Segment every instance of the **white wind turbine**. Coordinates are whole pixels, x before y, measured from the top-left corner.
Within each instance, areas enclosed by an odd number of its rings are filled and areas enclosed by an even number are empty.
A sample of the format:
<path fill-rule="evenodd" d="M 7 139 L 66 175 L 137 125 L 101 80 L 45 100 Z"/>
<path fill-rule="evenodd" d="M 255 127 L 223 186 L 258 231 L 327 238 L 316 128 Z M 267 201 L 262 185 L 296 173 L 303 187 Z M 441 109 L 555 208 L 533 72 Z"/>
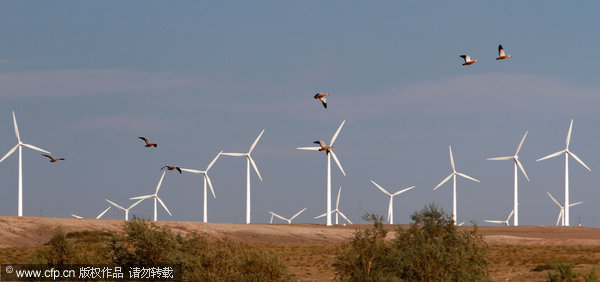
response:
<path fill-rule="evenodd" d="M 28 144 L 22 142 L 20 136 L 16 119 L 14 111 L 12 113 L 14 125 L 15 134 L 17 138 L 18 143 L 10 150 L 0 159 L 0 163 L 14 152 L 18 148 L 19 157 L 18 174 L 18 216 L 23 216 L 23 198 L 22 175 L 22 147 L 24 146 L 44 153 L 51 154 L 51 153 L 38 147 Z"/>
<path fill-rule="evenodd" d="M 480 182 L 480 181 L 465 174 L 456 171 L 452 152 L 451 147 L 449 145 L 450 159 L 452 169 L 452 173 L 433 189 L 434 191 L 446 182 L 451 178 L 453 178 L 453 214 L 452 214 L 455 225 L 457 222 L 457 215 L 456 194 L 456 177 L 457 175 L 462 177 L 476 182 Z"/>
<path fill-rule="evenodd" d="M 277 214 L 271 211 L 268 212 L 272 215 L 271 220 L 271 224 L 272 222 L 273 216 L 274 216 L 284 221 L 287 221 L 290 225 L 292 220 L 303 212 L 308 208 L 306 206 L 305 208 L 301 210 L 295 214 L 290 218 L 288 219 Z"/>
<path fill-rule="evenodd" d="M 571 156 L 578 162 L 583 166 L 590 171 L 591 170 L 582 160 L 569 150 L 569 146 L 572 130 L 573 120 L 572 118 L 570 125 L 567 136 L 566 143 L 566 148 L 560 151 L 541 158 L 536 161 L 539 161 L 555 157 L 564 154 L 565 156 L 565 191 L 564 214 L 564 225 L 569 227 L 569 207 L 571 206 L 569 203 L 569 174 L 568 163 L 569 155 Z"/>
<path fill-rule="evenodd" d="M 388 218 L 389 224 L 393 224 L 393 197 L 400 194 L 405 192 L 414 188 L 416 186 L 412 186 L 396 192 L 393 194 L 390 193 L 385 189 L 376 183 L 372 180 L 370 180 L 370 182 L 383 192 L 390 197 L 388 208 Z"/>
<path fill-rule="evenodd" d="M 132 199 L 137 199 L 141 200 L 138 202 L 140 202 L 145 199 L 152 198 L 154 198 L 154 221 L 157 221 L 157 201 L 159 202 L 168 213 L 171 217 L 172 215 L 170 211 L 169 211 L 167 207 L 161 199 L 157 195 L 165 175 L 166 171 L 163 171 L 163 172 L 159 181 L 156 187 L 155 192 L 154 194 L 146 195 L 135 197 L 129 198 Z"/>
<path fill-rule="evenodd" d="M 204 186 L 203 195 L 204 199 L 203 214 L 203 222 L 207 224 L 207 181 L 213 196 L 213 198 L 216 198 L 212 184 L 212 183 L 208 175 L 208 172 L 213 165 L 216 161 L 222 152 L 222 151 L 212 160 L 204 171 L 200 170 L 181 168 L 182 171 L 185 171 L 198 174 L 203 174 Z"/>
<path fill-rule="evenodd" d="M 518 227 L 518 173 L 517 166 L 521 170 L 528 182 L 529 180 L 528 176 L 519 160 L 518 154 L 527 135 L 528 131 L 526 131 L 521 141 L 518 146 L 514 156 L 499 157 L 491 158 L 486 159 L 489 160 L 513 160 L 514 162 L 514 206 L 513 210 L 514 214 L 513 225 Z"/>
<path fill-rule="evenodd" d="M 325 151 L 327 156 L 327 171 L 326 194 L 326 226 L 332 226 L 331 217 L 331 156 L 333 156 L 334 160 L 345 177 L 346 175 L 337 157 L 333 151 L 332 147 L 344 124 L 345 119 L 334 134 L 328 146 L 322 141 L 317 141 L 313 142 L 321 145 L 318 147 L 299 147 L 296 149 L 302 150 Z"/>
<path fill-rule="evenodd" d="M 515 213 L 513 209 L 506 220 L 484 220 L 484 222 L 500 224 L 506 224 L 504 225 L 509 226 L 509 221 L 510 219 L 513 215 Z"/>
<path fill-rule="evenodd" d="M 127 208 L 125 208 L 107 199 L 104 199 L 108 202 L 117 208 L 122 210 L 125 211 L 125 218 L 124 216 L 125 221 L 129 221 L 128 220 L 129 211 L 134 207 L 140 203 L 144 199 L 141 199 L 135 202 Z M 106 212 L 108 209 L 104 211 Z"/>
<path fill-rule="evenodd" d="M 565 226 L 565 219 L 564 215 L 565 209 L 562 205 L 561 206 L 558 202 L 548 191 L 547 193 L 554 203 L 559 206 L 560 210 L 556 223 L 556 225 L 557 227 L 562 217 L 562 226 Z M 570 207 L 578 205 L 584 203 L 581 201 L 579 202 L 573 203 L 569 205 Z"/>
<path fill-rule="evenodd" d="M 250 224 L 251 220 L 251 202 L 250 191 L 251 193 L 250 186 L 250 164 L 251 164 L 260 180 L 262 181 L 262 178 L 254 160 L 252 159 L 251 154 L 265 130 L 263 129 L 258 136 L 249 149 L 248 153 L 221 153 L 219 154 L 230 156 L 246 157 L 246 162 L 247 166 L 246 173 L 247 171 L 246 183 L 246 190 L 247 194 L 246 201 L 246 224 Z"/>
<path fill-rule="evenodd" d="M 335 224 L 338 225 L 338 215 L 341 215 L 348 223 L 353 224 L 339 209 L 339 205 L 341 193 L 341 185 L 338 191 L 338 194 L 336 202 L 336 208 L 331 212 L 336 214 L 335 220 Z M 327 215 L 327 213 L 324 213 L 314 218 L 315 219 L 319 219 L 317 218 L 323 217 Z"/>

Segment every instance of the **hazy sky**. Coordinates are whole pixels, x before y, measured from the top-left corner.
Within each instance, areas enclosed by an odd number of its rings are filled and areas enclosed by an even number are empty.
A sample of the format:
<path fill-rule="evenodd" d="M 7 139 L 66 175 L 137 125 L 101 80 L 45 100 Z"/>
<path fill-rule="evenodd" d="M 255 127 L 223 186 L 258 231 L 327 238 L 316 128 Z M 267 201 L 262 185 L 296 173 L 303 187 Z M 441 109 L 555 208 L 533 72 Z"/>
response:
<path fill-rule="evenodd" d="M 411 213 L 434 201 L 448 211 L 452 209 L 451 182 L 435 191 L 431 190 L 451 172 L 447 146 L 452 145 L 457 170 L 479 179 L 481 183 L 458 179 L 458 221 L 502 219 L 512 210 L 512 162 L 485 160 L 489 157 L 512 155 L 526 130 L 530 130 L 519 156 L 532 182 L 520 176 L 520 225 L 553 225 L 560 209 L 544 193 L 549 190 L 561 203 L 564 198 L 564 157 L 535 162 L 538 158 L 563 149 L 570 119 L 575 118 L 570 148 L 593 169 L 591 173 L 574 161 L 570 162 L 571 202 L 586 201 L 571 210 L 571 225 L 600 226 L 600 152 L 596 146 L 600 136 L 600 84 L 598 78 L 599 2 L 525 1 L 462 1 L 458 3 L 409 1 L 39 1 L 1 1 L 0 12 L 0 155 L 16 144 L 10 112 L 15 111 L 23 141 L 46 149 L 67 161 L 51 164 L 36 151 L 24 150 L 24 215 L 31 216 L 69 217 L 72 212 L 85 217 L 95 216 L 108 206 L 104 198 L 129 206 L 129 197 L 152 193 L 165 164 L 203 170 L 219 151 L 246 152 L 261 130 L 266 130 L 253 154 L 264 181 L 252 174 L 252 222 L 268 222 L 270 210 L 287 217 L 308 206 L 297 222 L 325 223 L 312 218 L 325 212 L 325 153 L 295 150 L 320 139 L 328 142 L 343 119 L 347 121 L 334 147 L 347 174 L 346 178 L 333 166 L 332 183 L 334 200 L 339 186 L 343 186 L 340 209 L 358 224 L 365 212 L 387 214 L 388 197 L 368 182 L 372 179 L 392 192 L 416 184 L 416 188 L 395 198 L 395 221 L 407 224 Z M 208 200 L 210 222 L 245 222 L 245 161 L 241 158 L 221 157 L 209 172 L 218 198 Z M 159 194 L 173 214 L 172 218 L 159 209 L 159 220 L 202 221 L 202 176 L 168 172 Z M 17 215 L 17 153 L 0 164 L 0 215 Z M 131 213 L 150 218 L 153 204 L 146 200 Z M 312 96 L 318 91 L 330 93 L 327 111 Z M 499 42 L 513 58 L 496 62 Z M 481 62 L 464 68 L 460 54 L 468 54 Z M 144 148 L 139 136 L 148 136 L 159 148 Z M 122 218 L 122 212 L 112 208 L 105 218 Z"/>

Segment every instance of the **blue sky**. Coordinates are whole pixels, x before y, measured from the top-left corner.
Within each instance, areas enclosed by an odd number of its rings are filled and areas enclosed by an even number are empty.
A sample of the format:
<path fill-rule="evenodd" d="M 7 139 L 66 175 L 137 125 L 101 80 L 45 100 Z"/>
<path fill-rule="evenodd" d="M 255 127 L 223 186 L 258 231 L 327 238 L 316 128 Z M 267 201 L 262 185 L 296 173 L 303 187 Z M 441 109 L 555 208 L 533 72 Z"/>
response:
<path fill-rule="evenodd" d="M 451 185 L 431 190 L 450 173 L 448 146 L 452 145 L 458 170 L 481 180 L 481 184 L 458 180 L 458 219 L 462 221 L 504 218 L 512 209 L 512 163 L 485 159 L 512 154 L 526 130 L 530 130 L 520 155 L 531 182 L 520 177 L 520 224 L 554 224 L 559 210 L 545 194 L 546 190 L 563 201 L 564 159 L 534 160 L 563 148 L 571 117 L 574 121 L 571 149 L 592 168 L 592 173 L 571 161 L 571 201 L 586 201 L 571 210 L 571 224 L 600 226 L 600 192 L 597 185 L 600 155 L 597 149 L 600 97 L 598 78 L 597 2 L 467 1 L 461 3 L 401 1 L 364 2 L 352 1 L 253 2 L 155 1 L 24 1 L 5 1 L 0 4 L 0 133 L 0 151 L 6 152 L 16 143 L 10 113 L 15 110 L 23 141 L 41 147 L 68 160 L 53 165 L 34 151 L 24 150 L 24 215 L 66 217 L 74 213 L 90 218 L 107 207 L 104 197 L 125 205 L 130 197 L 151 193 L 160 176 L 160 167 L 170 164 L 202 170 L 220 150 L 245 152 L 262 129 L 266 131 L 253 153 L 264 180 L 252 175 L 252 222 L 269 222 L 269 209 L 287 217 L 307 206 L 307 211 L 296 219 L 300 222 L 323 223 L 311 218 L 325 212 L 325 154 L 295 150 L 319 139 L 328 141 L 343 119 L 347 121 L 334 147 L 347 173 L 346 178 L 333 168 L 333 195 L 342 186 L 341 210 L 357 223 L 365 212 L 387 214 L 387 197 L 368 182 L 372 179 L 390 190 L 417 186 L 395 199 L 395 221 L 408 224 L 410 213 L 433 201 L 448 211 L 452 210 Z M 209 172 L 218 198 L 208 200 L 210 222 L 244 222 L 245 203 L 245 160 L 223 156 Z M 159 219 L 197 221 L 202 219 L 201 176 L 168 172 L 160 193 L 174 217 L 159 210 Z M 16 215 L 17 181 L 17 154 L 0 163 L 0 215 Z M 327 111 L 312 96 L 318 91 L 330 93 Z M 152 203 L 144 202 L 131 213 L 151 217 Z M 158 149 L 145 149 L 137 136 L 147 136 L 159 144 Z M 460 54 L 468 54 L 481 62 L 468 67 L 461 66 Z M 497 62 L 497 44 L 502 43 L 511 59 Z M 105 217 L 122 218 L 122 214 L 112 208 Z"/>

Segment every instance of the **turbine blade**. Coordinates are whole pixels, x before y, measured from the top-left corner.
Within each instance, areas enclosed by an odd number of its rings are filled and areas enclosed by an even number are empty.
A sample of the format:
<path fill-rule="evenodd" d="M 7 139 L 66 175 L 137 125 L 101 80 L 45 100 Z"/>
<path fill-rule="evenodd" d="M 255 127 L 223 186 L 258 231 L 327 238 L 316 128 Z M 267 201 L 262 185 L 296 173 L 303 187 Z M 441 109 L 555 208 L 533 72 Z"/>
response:
<path fill-rule="evenodd" d="M 555 157 L 561 155 L 561 154 L 566 152 L 566 150 L 561 150 L 563 151 L 556 152 L 541 158 L 535 161 L 539 161 Z"/>
<path fill-rule="evenodd" d="M 145 199 L 147 198 L 143 198 L 141 199 L 140 199 L 132 204 L 132 205 L 129 206 L 127 210 L 130 210 L 131 209 L 140 203 Z"/>
<path fill-rule="evenodd" d="M 562 207 L 556 199 L 547 191 L 546 193 L 547 193 L 552 200 L 553 201 L 554 201 L 556 205 L 558 205 L 562 210 Z"/>
<path fill-rule="evenodd" d="M 29 148 L 42 152 L 49 154 L 51 154 L 51 153 L 45 150 L 35 146 L 28 144 L 23 143 L 22 145 Z"/>
<path fill-rule="evenodd" d="M 530 181 L 530 180 L 521 163 L 518 159 L 515 159 L 515 161 L 518 166 L 528 181 Z"/>
<path fill-rule="evenodd" d="M 505 157 L 501 157 L 487 158 L 487 160 L 509 160 L 515 158 L 512 156 L 507 156 Z"/>
<path fill-rule="evenodd" d="M 162 200 L 157 196 L 155 196 L 156 198 L 167 212 L 168 212 L 169 215 L 172 216 L 171 212 L 169 210 Z"/>
<path fill-rule="evenodd" d="M 436 190 L 438 188 L 450 179 L 454 174 L 455 173 L 452 173 L 436 186 L 433 190 Z"/>
<path fill-rule="evenodd" d="M 581 201 L 579 202 L 573 203 L 568 206 L 570 207 L 575 206 L 581 204 L 585 202 Z"/>
<path fill-rule="evenodd" d="M 372 180 L 369 181 L 373 184 L 383 192 L 389 196 L 392 196 L 391 193 L 390 193 L 382 187 L 376 183 Z"/>
<path fill-rule="evenodd" d="M 82 219 L 83 217 L 73 214 L 70 215 L 75 218 Z"/>
<path fill-rule="evenodd" d="M 18 140 L 18 143 L 22 143 L 21 142 L 20 136 L 17 123 L 14 111 L 12 113 L 14 125 L 15 134 Z"/>
<path fill-rule="evenodd" d="M 245 156 L 248 154 L 244 153 L 221 153 L 221 155 L 234 156 Z"/>
<path fill-rule="evenodd" d="M 327 213 L 323 213 L 325 214 L 322 214 L 314 218 L 315 219 L 317 219 L 323 217 L 327 215 Z"/>
<path fill-rule="evenodd" d="M 298 147 L 295 149 L 304 150 L 310 150 L 317 151 L 321 148 L 319 147 Z"/>
<path fill-rule="evenodd" d="M 96 217 L 96 219 L 100 219 L 111 207 L 110 206 L 107 208 Z"/>
<path fill-rule="evenodd" d="M 484 220 L 484 222 L 493 223 L 500 224 L 504 224 L 505 222 L 506 221 L 496 220 Z"/>
<path fill-rule="evenodd" d="M 397 192 L 392 195 L 393 196 L 395 196 L 403 193 L 414 188 L 415 188 L 415 186 L 411 186 L 411 187 L 406 188 Z"/>
<path fill-rule="evenodd" d="M 193 169 L 181 168 L 182 171 L 190 172 L 192 173 L 201 174 L 205 173 L 204 171 L 198 170 Z"/>
<path fill-rule="evenodd" d="M 567 136 L 566 141 L 566 150 L 568 150 L 570 142 L 571 135 L 572 131 L 573 120 L 572 118 L 570 125 Z"/>
<path fill-rule="evenodd" d="M 343 174 L 345 177 L 346 175 L 346 174 L 344 170 L 341 165 L 341 164 L 336 155 L 332 150 L 330 150 L 330 154 L 331 154 L 334 160 Z"/>
<path fill-rule="evenodd" d="M 561 219 L 563 215 L 563 212 L 562 207 L 561 209 L 558 216 L 556 223 L 556 226 L 558 226 Z"/>
<path fill-rule="evenodd" d="M 0 158 L 0 163 L 9 156 L 18 148 L 19 144 L 16 145 L 3 156 L 1 160 Z"/>
<path fill-rule="evenodd" d="M 459 172 L 455 173 L 460 176 L 476 182 L 480 182 L 480 181 L 474 178 L 462 173 L 457 173 Z"/>
<path fill-rule="evenodd" d="M 163 171 L 163 172 L 159 181 L 156 187 L 155 191 L 155 195 L 157 195 L 159 190 L 164 178 L 166 171 L 167 170 Z"/>
<path fill-rule="evenodd" d="M 510 219 L 514 214 L 514 208 L 509 215 L 506 221 L 507 223 Z"/>
<path fill-rule="evenodd" d="M 589 171 L 591 171 L 591 169 L 578 157 L 573 153 L 569 151 L 566 152 L 570 155 L 583 166 Z"/>
<path fill-rule="evenodd" d="M 450 159 L 451 165 L 453 172 L 457 171 L 455 169 L 455 165 L 452 152 L 451 147 L 450 145 L 449 147 Z"/>
<path fill-rule="evenodd" d="M 340 198 L 341 194 L 341 185 L 340 188 L 339 187 L 336 203 L 336 209 L 338 209 L 339 205 Z"/>
<path fill-rule="evenodd" d="M 249 154 L 248 156 L 247 156 L 250 161 L 250 162 L 258 176 L 261 181 L 263 181 L 260 173 L 255 162 L 252 157 L 251 158 Z"/>
<path fill-rule="evenodd" d="M 338 212 L 340 215 L 341 216 L 345 219 L 348 223 L 353 224 L 341 211 L 338 211 Z"/>
<path fill-rule="evenodd" d="M 142 195 L 144 196 L 131 197 L 130 200 L 141 199 L 143 200 L 144 199 L 150 198 L 154 196 L 155 195 Z"/>
<path fill-rule="evenodd" d="M 517 156 L 528 133 L 528 131 L 526 131 L 521 141 L 518 146 L 516 151 L 515 156 Z"/>
<path fill-rule="evenodd" d="M 204 176 L 206 179 L 209 185 L 209 187 L 212 193 L 214 199 L 215 198 L 216 200 L 216 197 L 213 186 L 212 187 L 212 183 L 209 176 L 205 172 Z"/>
<path fill-rule="evenodd" d="M 270 212 L 271 214 L 280 219 L 284 221 L 288 221 L 288 219 L 281 216 L 273 212 Z"/>
<path fill-rule="evenodd" d="M 292 220 L 303 212 L 308 208 L 306 206 L 305 208 L 293 215 L 290 219 L 290 221 Z"/>
<path fill-rule="evenodd" d="M 345 123 L 345 120 L 343 120 L 343 121 L 333 136 L 330 142 L 329 146 L 333 146 L 333 145 L 337 138 L 341 130 L 341 129 Z"/>
<path fill-rule="evenodd" d="M 223 152 L 224 151 L 220 151 L 215 157 L 209 164 L 207 168 L 206 169 L 206 173 L 211 168 L 219 157 Z"/>
<path fill-rule="evenodd" d="M 263 129 L 259 135 L 251 146 L 249 152 L 247 153 L 251 153 L 257 144 L 259 140 L 263 134 L 265 130 Z"/>
<path fill-rule="evenodd" d="M 114 206 L 120 209 L 124 210 L 126 209 L 121 206 L 107 199 L 105 199 L 105 200 Z"/>

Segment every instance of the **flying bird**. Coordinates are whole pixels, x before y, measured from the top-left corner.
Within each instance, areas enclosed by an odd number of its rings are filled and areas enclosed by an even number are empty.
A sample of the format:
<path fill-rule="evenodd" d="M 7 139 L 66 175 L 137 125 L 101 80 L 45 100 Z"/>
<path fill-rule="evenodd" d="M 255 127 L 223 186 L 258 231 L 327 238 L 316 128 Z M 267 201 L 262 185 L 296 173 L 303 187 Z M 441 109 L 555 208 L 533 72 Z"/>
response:
<path fill-rule="evenodd" d="M 51 156 L 46 154 L 42 154 L 42 156 L 44 156 L 50 159 L 50 162 L 56 162 L 60 160 L 64 160 L 64 158 L 55 158 Z"/>
<path fill-rule="evenodd" d="M 172 170 L 176 169 L 181 175 L 182 171 L 181 168 L 177 166 L 165 166 L 161 168 L 161 170 L 165 168 L 169 169 L 167 170 Z"/>
<path fill-rule="evenodd" d="M 511 55 L 506 55 L 504 50 L 501 44 L 500 44 L 498 48 L 499 56 L 499 57 L 495 59 L 498 60 L 502 60 L 512 57 Z"/>
<path fill-rule="evenodd" d="M 322 103 L 325 108 L 327 108 L 327 104 L 326 97 L 324 97 L 329 95 L 326 93 L 317 93 L 314 97 L 315 99 L 319 99 Z"/>
<path fill-rule="evenodd" d="M 471 60 L 470 56 L 468 55 L 461 55 L 460 57 L 464 59 L 465 63 L 461 64 L 464 66 L 469 65 L 471 65 L 478 62 L 478 60 Z"/>
<path fill-rule="evenodd" d="M 328 154 L 331 148 L 331 146 L 327 146 L 324 142 L 325 141 L 314 141 L 313 143 L 317 144 L 322 148 L 319 148 L 319 152 L 320 151 L 328 150 L 327 151 Z"/>
<path fill-rule="evenodd" d="M 152 143 L 145 137 L 140 137 L 138 138 L 144 140 L 146 144 L 145 147 L 150 147 L 152 146 L 157 147 L 157 144 L 156 143 Z"/>

